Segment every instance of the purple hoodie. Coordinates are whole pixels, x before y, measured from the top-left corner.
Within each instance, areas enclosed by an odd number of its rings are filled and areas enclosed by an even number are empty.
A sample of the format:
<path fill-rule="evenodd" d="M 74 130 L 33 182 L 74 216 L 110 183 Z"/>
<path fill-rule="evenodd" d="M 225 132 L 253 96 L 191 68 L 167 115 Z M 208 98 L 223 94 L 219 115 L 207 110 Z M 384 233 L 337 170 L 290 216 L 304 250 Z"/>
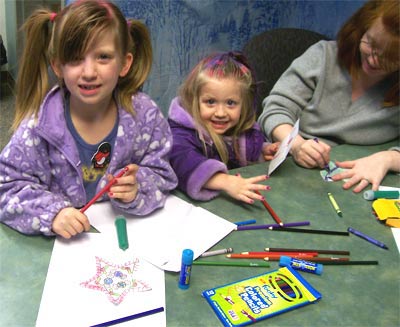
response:
<path fill-rule="evenodd" d="M 74 140 L 67 127 L 64 112 L 62 91 L 56 86 L 49 93 L 43 101 L 37 120 L 32 118 L 24 120 L 0 155 L 0 221 L 22 233 L 54 235 L 51 229 L 53 219 L 61 209 L 68 207 L 83 207 L 88 201 L 85 192 L 80 164 L 79 154 Z M 133 163 L 140 167 L 136 176 L 139 187 L 136 199 L 130 203 L 124 203 L 118 200 L 108 198 L 106 193 L 100 200 L 110 200 L 111 204 L 124 212 L 135 215 L 145 215 L 164 205 L 168 192 L 176 187 L 177 179 L 168 161 L 168 156 L 172 143 L 171 132 L 167 122 L 157 106 L 148 95 L 140 92 L 131 98 L 137 115 L 133 116 L 121 108 L 118 108 L 119 124 L 112 157 L 108 167 L 107 173 L 115 174 L 126 165 Z M 104 176 L 98 183 L 97 192 L 106 185 L 107 181 Z"/>
<path fill-rule="evenodd" d="M 218 172 L 228 173 L 228 169 L 232 169 L 248 165 L 250 163 L 259 162 L 263 161 L 262 150 L 265 138 L 258 125 L 256 124 L 239 137 L 240 159 L 235 158 L 233 149 L 229 142 L 227 143 L 229 154 L 228 167 L 223 163 L 209 135 L 205 132 L 202 133 L 206 144 L 207 155 L 204 154 L 204 148 L 193 119 L 190 115 L 179 103 L 179 98 L 175 98 L 171 102 L 168 121 L 170 125 L 173 137 L 173 146 L 170 155 L 170 162 L 178 177 L 178 188 L 195 200 L 207 201 L 217 196 L 219 191 L 204 188 L 204 184 L 215 174 Z"/>

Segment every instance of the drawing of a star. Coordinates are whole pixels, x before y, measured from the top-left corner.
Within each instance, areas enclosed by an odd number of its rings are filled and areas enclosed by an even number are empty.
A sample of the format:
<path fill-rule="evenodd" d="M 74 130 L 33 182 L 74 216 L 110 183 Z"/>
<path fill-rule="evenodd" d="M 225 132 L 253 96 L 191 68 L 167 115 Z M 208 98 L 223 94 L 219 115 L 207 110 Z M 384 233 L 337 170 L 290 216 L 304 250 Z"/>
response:
<path fill-rule="evenodd" d="M 108 262 L 101 258 L 96 256 L 96 275 L 87 281 L 81 283 L 80 285 L 87 288 L 104 292 L 108 297 L 111 302 L 117 305 L 122 302 L 126 294 L 131 291 L 136 292 L 142 292 L 151 290 L 150 286 L 144 282 L 136 279 L 135 274 L 139 266 L 139 259 L 137 258 L 127 263 L 120 265 Z"/>

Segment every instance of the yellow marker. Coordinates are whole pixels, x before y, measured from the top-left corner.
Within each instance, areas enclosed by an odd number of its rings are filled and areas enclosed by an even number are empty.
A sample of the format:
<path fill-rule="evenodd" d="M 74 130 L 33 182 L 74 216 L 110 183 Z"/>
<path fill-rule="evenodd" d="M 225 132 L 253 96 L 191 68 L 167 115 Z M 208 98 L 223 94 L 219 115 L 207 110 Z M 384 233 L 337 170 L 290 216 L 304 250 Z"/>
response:
<path fill-rule="evenodd" d="M 330 192 L 328 192 L 328 196 L 331 203 L 334 209 L 339 216 L 342 217 L 342 213 L 336 201 L 333 196 Z"/>

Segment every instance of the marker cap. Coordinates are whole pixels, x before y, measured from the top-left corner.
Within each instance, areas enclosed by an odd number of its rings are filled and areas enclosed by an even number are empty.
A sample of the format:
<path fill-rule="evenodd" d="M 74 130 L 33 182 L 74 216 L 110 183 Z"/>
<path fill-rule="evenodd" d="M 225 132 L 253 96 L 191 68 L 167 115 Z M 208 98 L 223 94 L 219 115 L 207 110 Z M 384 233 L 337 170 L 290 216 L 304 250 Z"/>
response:
<path fill-rule="evenodd" d="M 128 238 L 126 226 L 126 221 L 125 217 L 121 216 L 118 216 L 115 221 L 115 225 L 116 227 L 118 240 L 119 246 L 122 250 L 125 250 L 129 248 Z"/>

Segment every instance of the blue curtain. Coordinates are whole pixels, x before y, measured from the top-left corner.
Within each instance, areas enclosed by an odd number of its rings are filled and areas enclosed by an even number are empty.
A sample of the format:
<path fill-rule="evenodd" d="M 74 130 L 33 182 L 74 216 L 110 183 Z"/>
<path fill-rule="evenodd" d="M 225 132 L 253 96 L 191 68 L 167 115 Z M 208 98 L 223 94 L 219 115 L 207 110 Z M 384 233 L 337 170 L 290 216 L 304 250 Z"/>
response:
<path fill-rule="evenodd" d="M 205 55 L 214 51 L 241 50 L 249 38 L 266 30 L 281 27 L 291 27 L 308 29 L 316 31 L 334 39 L 338 30 L 346 19 L 367 1 L 364 0 L 226 0 L 116 0 L 112 2 L 116 3 L 127 18 L 134 18 L 143 21 L 149 28 L 151 33 L 154 53 L 154 61 L 151 74 L 144 87 L 144 91 L 150 95 L 157 103 L 166 116 L 170 102 L 176 95 L 178 87 L 192 67 Z"/>

